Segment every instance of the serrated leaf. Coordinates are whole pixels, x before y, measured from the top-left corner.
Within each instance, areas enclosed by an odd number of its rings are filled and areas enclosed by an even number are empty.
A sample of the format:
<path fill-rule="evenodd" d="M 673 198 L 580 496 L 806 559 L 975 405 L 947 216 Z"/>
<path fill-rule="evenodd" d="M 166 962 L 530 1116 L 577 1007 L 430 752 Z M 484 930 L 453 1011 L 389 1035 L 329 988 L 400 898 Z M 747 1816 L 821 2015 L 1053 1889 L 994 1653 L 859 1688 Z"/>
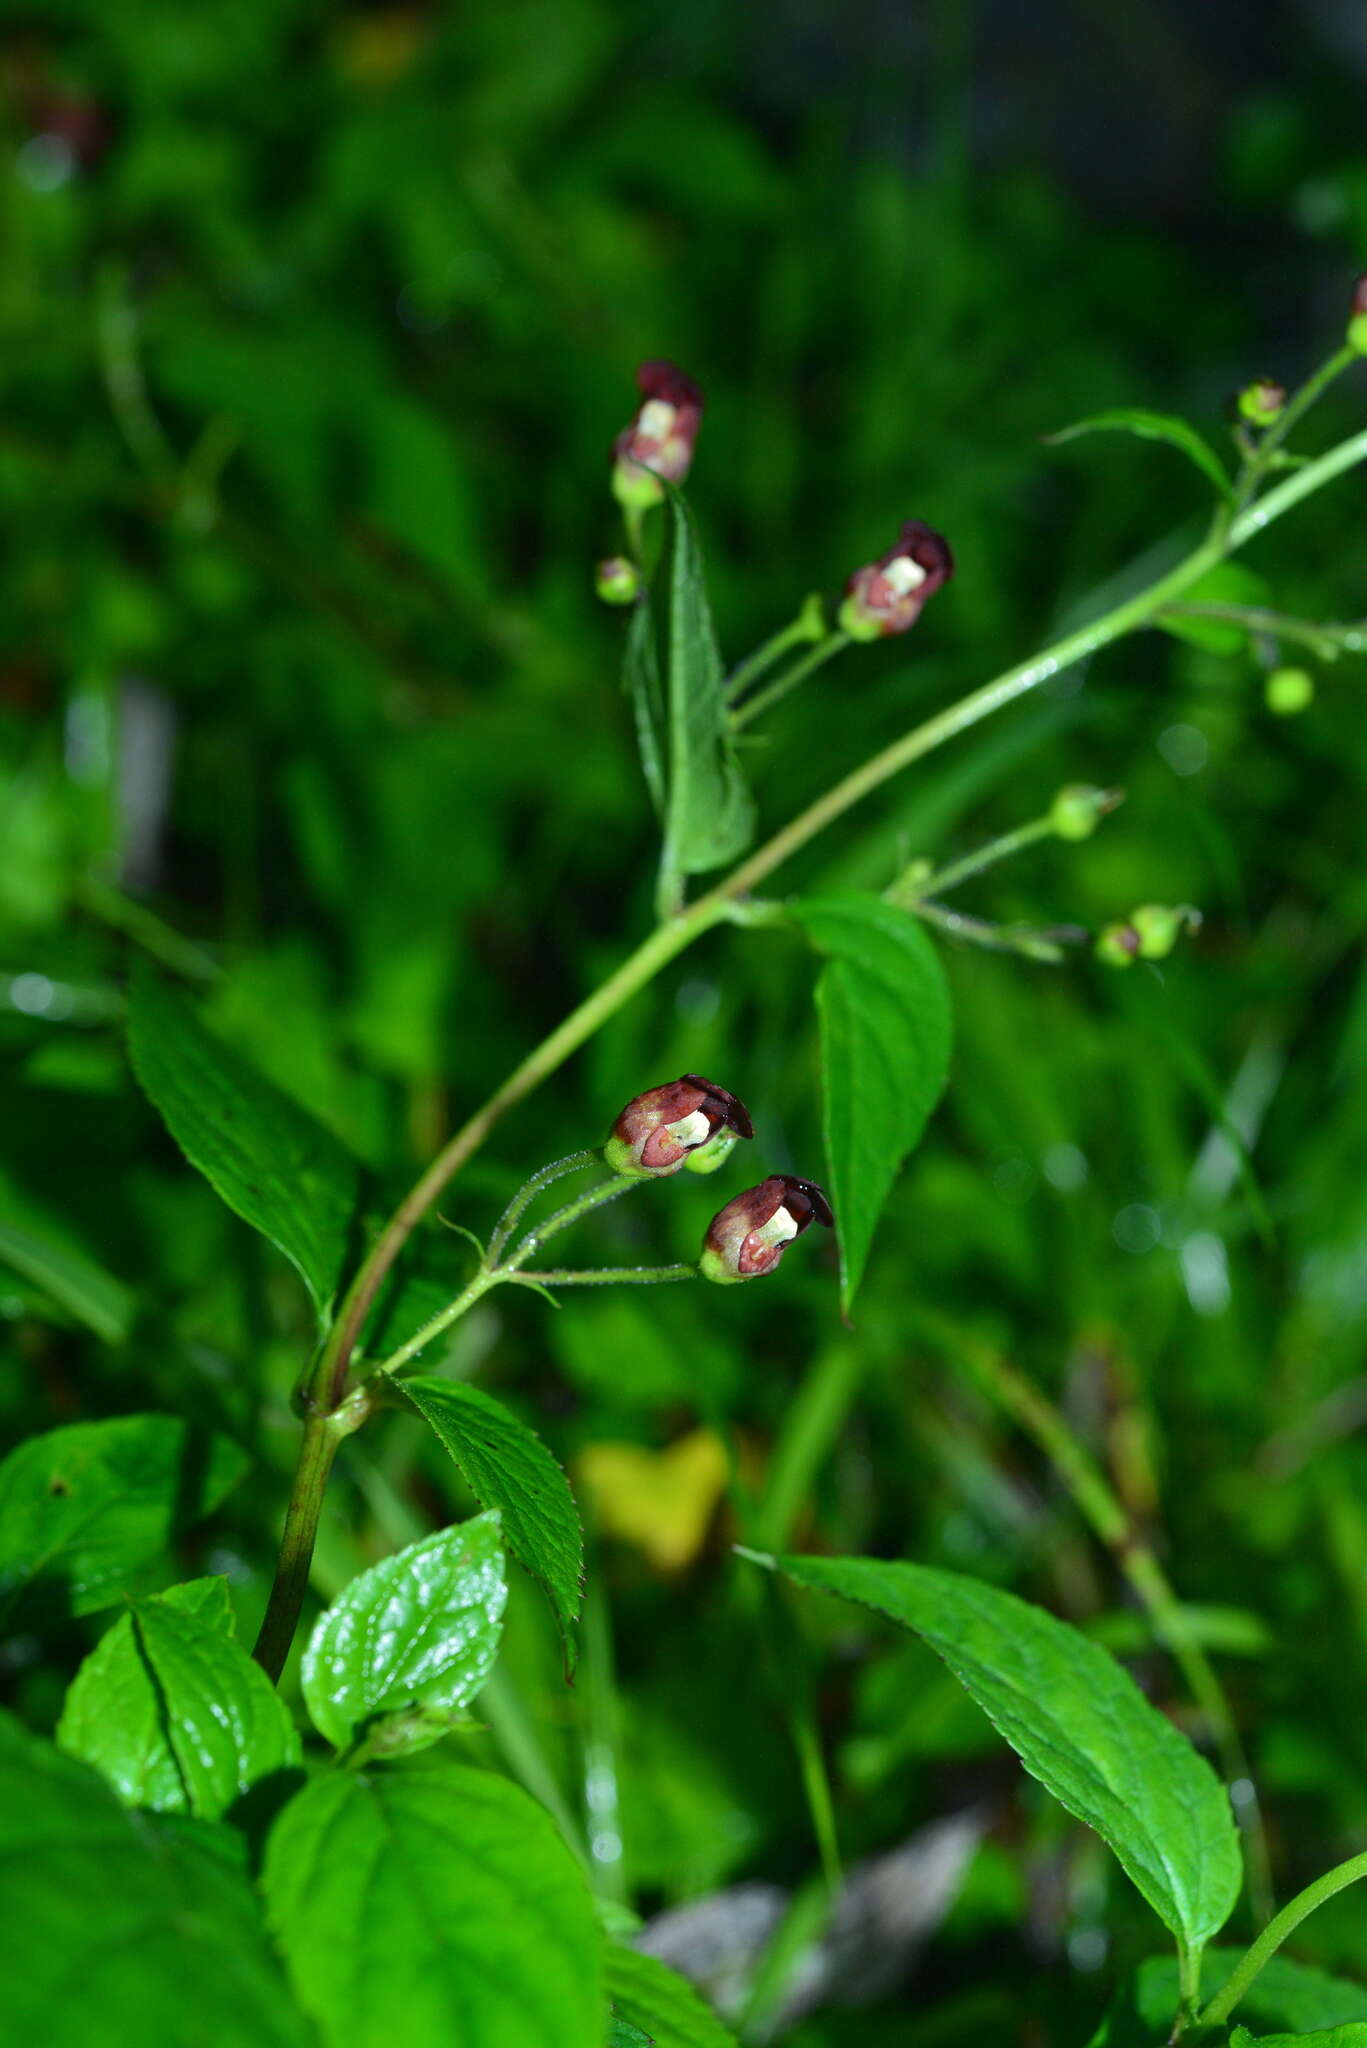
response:
<path fill-rule="evenodd" d="M 1220 563 L 1182 592 L 1181 604 L 1215 604 L 1257 608 L 1267 606 L 1272 592 L 1267 580 L 1239 561 Z M 1160 611 L 1153 622 L 1171 635 L 1214 653 L 1225 655 L 1239 654 L 1250 637 L 1247 627 L 1235 621 Z"/>
<path fill-rule="evenodd" d="M 60 1748 L 97 1768 L 126 1804 L 216 1820 L 261 1781 L 300 1762 L 300 1744 L 291 1719 L 263 1670 L 228 1636 L 214 1616 L 212 1596 L 204 1595 L 207 1611 L 191 1611 L 181 1587 L 179 1601 L 155 1599 L 139 1603 L 110 1629 L 81 1665 L 67 1693 L 57 1733 Z"/>
<path fill-rule="evenodd" d="M 1138 1888 L 1173 1933 L 1197 1954 L 1228 1918 L 1240 1891 L 1241 1861 L 1229 1800 L 1211 1768 L 1170 1721 L 1153 1707 L 1110 1655 L 1057 1617 L 1004 1591 L 965 1576 L 910 1564 L 866 1559 L 783 1558 L 779 1567 L 797 1583 L 866 1604 L 914 1631 L 942 1658 L 1033 1774 L 1074 1814 L 1105 1838 Z"/>
<path fill-rule="evenodd" d="M 208 2048 L 306 2048 L 312 2036 L 269 1949 L 245 1866 L 245 1839 L 229 1827 L 129 1813 L 95 1772 L 0 1714 L 0 1887 L 4 1895 L 5 1940 L 0 1949 L 0 2006 L 10 2038 L 56 2048 Z"/>
<path fill-rule="evenodd" d="M 193 1615 L 229 1639 L 236 1638 L 236 1619 L 226 1579 L 223 1575 L 211 1575 L 180 1583 L 166 1588 L 156 1596 L 159 1601 Z"/>
<path fill-rule="evenodd" d="M 136 1302 L 135 1292 L 90 1259 L 14 1225 L 0 1222 L 0 1260 L 46 1293 L 54 1303 L 111 1345 L 124 1341 L 131 1326 Z"/>
<path fill-rule="evenodd" d="M 50 1617 L 93 1612 L 117 1599 L 129 1580 L 160 1556 L 174 1533 L 208 1514 L 245 1473 L 248 1460 L 226 1437 L 197 1437 L 177 1417 L 144 1415 L 71 1425 L 27 1440 L 0 1464 L 0 1605 L 13 1604 L 31 1587 L 41 1586 L 44 1612 Z"/>
<path fill-rule="evenodd" d="M 482 1506 L 501 1510 L 503 1538 L 512 1554 L 544 1584 L 573 1662 L 573 1631 L 580 1612 L 583 1575 L 583 1534 L 574 1498 L 564 1472 L 538 1436 L 492 1396 L 465 1383 L 421 1376 L 401 1382 L 403 1390 L 431 1426 Z"/>
<path fill-rule="evenodd" d="M 1183 452 L 1225 498 L 1233 495 L 1232 480 L 1226 468 L 1207 441 L 1183 418 L 1138 408 L 1119 408 L 1102 412 L 1042 437 L 1046 445 L 1061 445 L 1090 432 L 1111 430 L 1127 432 L 1141 438 L 1163 442 Z"/>
<path fill-rule="evenodd" d="M 635 605 L 627 629 L 623 660 L 623 686 L 631 700 L 643 773 L 656 815 L 663 821 L 666 808 L 666 728 L 665 707 L 653 611 L 648 597 L 642 597 Z"/>
<path fill-rule="evenodd" d="M 606 1957 L 607 1989 L 615 2013 L 644 2032 L 657 2048 L 736 2048 L 735 2038 L 687 1980 L 662 1962 L 640 1950 L 609 1944 Z"/>
<path fill-rule="evenodd" d="M 715 868 L 738 855 L 750 841 L 754 821 L 753 804 L 738 765 L 730 735 L 721 661 L 707 596 L 703 564 L 692 516 L 682 495 L 668 486 L 672 534 L 667 663 L 668 761 L 663 867 L 668 874 L 695 874 Z"/>
<path fill-rule="evenodd" d="M 128 1036 L 130 1055 L 137 1078 L 190 1163 L 203 1173 L 226 1204 L 279 1248 L 300 1273 L 322 1319 L 341 1281 L 359 1196 L 359 1172 L 355 1160 L 328 1130 L 201 1023 L 187 1003 L 147 969 L 135 974 L 129 999 Z"/>
<path fill-rule="evenodd" d="M 263 1878 L 268 1912 L 300 2002 L 317 2021 L 327 2048 L 510 2048 L 512 2044 L 555 2043 L 555 2048 L 601 2048 L 603 2029 L 602 1943 L 584 1878 L 547 1815 L 523 1791 L 495 1775 L 427 1757 L 362 1773 L 334 1773 L 307 1786 L 279 1816 L 269 1837 Z"/>
<path fill-rule="evenodd" d="M 1238 2006 L 1239 2013 L 1256 2027 L 1308 2030 L 1330 2028 L 1351 2021 L 1367 2021 L 1367 1989 L 1276 1955 L 1264 1966 Z M 1168 2040 L 1180 1997 L 1177 1959 L 1164 1955 L 1142 1963 L 1115 1999 L 1087 2048 L 1157 2048 Z M 1216 1994 L 1242 1959 L 1243 1951 L 1235 1947 L 1208 1948 L 1201 1961 L 1200 1997 L 1203 2004 Z"/>
<path fill-rule="evenodd" d="M 792 915 L 827 961 L 817 983 L 816 1000 L 820 1023 L 823 1119 L 829 1186 L 840 1249 L 842 1305 L 847 1312 L 863 1275 L 877 1221 L 903 1161 L 919 1140 L 947 1078 L 952 1031 L 949 992 L 935 948 L 917 919 L 872 895 L 853 894 L 803 900 L 792 907 Z"/>
<path fill-rule="evenodd" d="M 455 1715 L 483 1685 L 496 1657 L 506 1593 L 499 1515 L 496 1511 L 440 1531 L 406 1547 L 355 1578 L 315 1625 L 304 1655 L 301 1677 L 305 1701 L 316 1728 L 340 1750 L 371 1719 L 416 1707 Z"/>
<path fill-rule="evenodd" d="M 1351 2021 L 1331 2028 L 1309 2032 L 1266 2034 L 1255 2036 L 1244 2026 L 1236 2026 L 1230 2037 L 1230 2048 L 1367 2048 L 1367 2022 Z"/>
<path fill-rule="evenodd" d="M 610 2017 L 606 2048 L 653 2048 L 652 2038 L 627 2021 L 614 2014 Z"/>

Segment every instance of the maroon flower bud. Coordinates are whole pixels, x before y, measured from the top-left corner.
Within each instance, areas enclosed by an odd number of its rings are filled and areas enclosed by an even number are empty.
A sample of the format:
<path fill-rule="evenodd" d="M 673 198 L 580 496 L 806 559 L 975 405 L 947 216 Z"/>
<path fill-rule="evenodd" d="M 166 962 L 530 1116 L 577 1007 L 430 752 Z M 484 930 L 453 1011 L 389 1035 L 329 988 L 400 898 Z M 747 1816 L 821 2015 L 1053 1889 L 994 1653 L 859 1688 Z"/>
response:
<path fill-rule="evenodd" d="M 722 1129 L 748 1139 L 754 1136 L 749 1113 L 737 1097 L 701 1076 L 688 1073 L 675 1082 L 651 1089 L 633 1099 L 621 1112 L 603 1152 L 608 1165 L 619 1175 L 661 1177 L 679 1171 L 693 1155 L 710 1145 Z"/>
<path fill-rule="evenodd" d="M 923 521 L 909 520 L 903 525 L 897 543 L 876 561 L 857 569 L 846 584 L 846 595 L 839 613 L 839 625 L 851 638 L 865 641 L 904 632 L 914 625 L 926 601 L 954 574 L 954 560 L 948 543 Z"/>
<path fill-rule="evenodd" d="M 813 1220 L 831 1228 L 835 1220 L 828 1200 L 818 1184 L 788 1175 L 774 1175 L 736 1197 L 713 1218 L 706 1234 L 700 1261 L 701 1275 L 724 1285 L 766 1274 L 777 1267 L 788 1244 L 805 1231 Z"/>
<path fill-rule="evenodd" d="M 675 484 L 683 482 L 691 465 L 704 404 L 702 390 L 691 378 L 667 361 L 648 361 L 639 366 L 636 380 L 644 400 L 628 427 L 616 438 L 612 488 L 621 504 L 645 509 L 663 498 L 661 478 Z"/>

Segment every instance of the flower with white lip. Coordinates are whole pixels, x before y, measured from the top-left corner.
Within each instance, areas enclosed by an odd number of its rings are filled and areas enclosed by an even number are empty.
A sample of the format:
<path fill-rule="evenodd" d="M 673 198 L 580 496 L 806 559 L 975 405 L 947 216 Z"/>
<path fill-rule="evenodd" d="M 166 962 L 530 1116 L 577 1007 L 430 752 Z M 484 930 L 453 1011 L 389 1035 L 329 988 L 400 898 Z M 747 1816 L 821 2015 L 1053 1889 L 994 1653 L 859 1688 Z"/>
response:
<path fill-rule="evenodd" d="M 667 361 L 648 361 L 639 366 L 636 380 L 644 400 L 628 427 L 617 437 L 612 485 L 614 495 L 622 505 L 644 509 L 659 503 L 664 494 L 661 479 L 675 484 L 682 483 L 691 465 L 704 404 L 702 391 L 695 381 Z"/>
<path fill-rule="evenodd" d="M 771 1175 L 764 1182 L 734 1198 L 713 1218 L 705 1237 L 699 1268 L 703 1276 L 720 1284 L 730 1284 L 772 1272 L 779 1263 L 787 1246 L 805 1231 L 814 1220 L 829 1228 L 835 1222 L 828 1200 L 819 1185 L 790 1175 Z"/>
<path fill-rule="evenodd" d="M 943 538 L 921 520 L 905 521 L 896 543 L 883 556 L 853 572 L 839 614 L 840 628 L 854 640 L 867 640 L 906 632 L 916 621 L 925 603 L 955 573 L 952 552 Z"/>
<path fill-rule="evenodd" d="M 710 1171 L 720 1164 L 738 1137 L 751 1138 L 754 1132 L 748 1111 L 736 1096 L 699 1075 L 688 1073 L 675 1082 L 647 1090 L 627 1104 L 618 1117 L 604 1151 L 606 1162 L 615 1172 L 629 1176 L 664 1177 L 687 1166 L 696 1171 Z"/>

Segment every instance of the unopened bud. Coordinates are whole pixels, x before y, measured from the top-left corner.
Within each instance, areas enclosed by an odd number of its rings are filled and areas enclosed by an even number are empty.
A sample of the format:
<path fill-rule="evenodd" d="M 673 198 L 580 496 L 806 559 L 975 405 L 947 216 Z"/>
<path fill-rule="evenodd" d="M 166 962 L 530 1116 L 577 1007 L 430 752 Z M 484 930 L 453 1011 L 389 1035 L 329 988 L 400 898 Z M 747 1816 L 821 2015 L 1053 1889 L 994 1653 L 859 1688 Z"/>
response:
<path fill-rule="evenodd" d="M 814 1220 L 829 1228 L 835 1220 L 826 1196 L 817 1184 L 788 1175 L 772 1175 L 756 1187 L 737 1196 L 714 1217 L 705 1236 L 699 1267 L 702 1276 L 723 1285 L 768 1274 L 777 1267 L 788 1244 L 803 1233 Z"/>
<path fill-rule="evenodd" d="M 1174 907 L 1152 904 L 1139 907 L 1131 913 L 1130 926 L 1138 936 L 1140 956 L 1147 959 L 1163 959 L 1170 954 L 1184 930 L 1196 928 L 1200 921 L 1200 914 L 1191 905 Z"/>
<path fill-rule="evenodd" d="M 923 521 L 905 521 L 897 541 L 883 556 L 855 571 L 846 584 L 846 594 L 838 615 L 839 627 L 852 638 L 863 642 L 904 632 L 914 625 L 925 604 L 954 574 L 954 560 L 948 543 Z"/>
<path fill-rule="evenodd" d="M 1367 354 L 1367 273 L 1362 273 L 1355 282 L 1352 295 L 1350 316 L 1346 334 L 1348 345 L 1360 354 Z"/>
<path fill-rule="evenodd" d="M 1131 965 L 1140 952 L 1140 936 L 1131 923 L 1112 923 L 1103 929 L 1095 943 L 1096 957 L 1108 965 L 1122 968 Z"/>
<path fill-rule="evenodd" d="M 1070 841 L 1083 841 L 1091 836 L 1101 818 L 1123 801 L 1122 792 L 1085 785 L 1067 785 L 1057 793 L 1049 810 L 1050 825 L 1057 836 Z"/>
<path fill-rule="evenodd" d="M 748 1111 L 738 1098 L 699 1075 L 688 1074 L 677 1081 L 648 1090 L 628 1103 L 617 1118 L 603 1154 L 612 1171 L 632 1177 L 664 1177 L 690 1164 L 693 1155 L 704 1152 L 721 1131 L 752 1139 L 753 1128 Z M 698 1170 L 707 1171 L 722 1161 L 715 1156 L 711 1164 Z"/>
<path fill-rule="evenodd" d="M 1293 716 L 1305 711 L 1313 700 L 1315 691 L 1313 679 L 1306 670 L 1298 667 L 1278 667 L 1270 672 L 1266 680 L 1264 694 L 1267 708 L 1280 717 Z"/>
<path fill-rule="evenodd" d="M 597 596 L 606 603 L 620 606 L 634 603 L 640 593 L 642 580 L 640 571 L 634 563 L 623 557 L 614 557 L 598 562 L 595 573 L 595 588 Z"/>
<path fill-rule="evenodd" d="M 1278 419 L 1286 403 L 1286 389 L 1270 378 L 1264 377 L 1256 380 L 1240 391 L 1237 398 L 1237 409 L 1241 418 L 1254 427 L 1263 428 L 1270 426 Z"/>
<path fill-rule="evenodd" d="M 630 423 L 616 439 L 612 487 L 615 498 L 625 507 L 644 510 L 660 502 L 664 495 L 661 480 L 681 484 L 691 466 L 704 403 L 702 391 L 695 381 L 667 361 L 648 361 L 640 365 L 635 379 L 644 399 Z"/>

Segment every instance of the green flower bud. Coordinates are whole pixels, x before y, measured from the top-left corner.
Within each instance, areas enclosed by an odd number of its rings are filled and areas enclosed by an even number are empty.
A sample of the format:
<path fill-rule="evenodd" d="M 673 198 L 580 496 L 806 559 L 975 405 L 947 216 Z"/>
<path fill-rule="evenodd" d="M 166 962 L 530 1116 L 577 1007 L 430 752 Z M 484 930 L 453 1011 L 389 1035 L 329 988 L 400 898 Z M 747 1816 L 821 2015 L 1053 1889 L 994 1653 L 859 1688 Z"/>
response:
<path fill-rule="evenodd" d="M 1242 419 L 1255 427 L 1264 428 L 1273 424 L 1281 414 L 1286 402 L 1286 389 L 1271 379 L 1265 377 L 1256 380 L 1241 391 L 1237 398 L 1237 410 Z"/>
<path fill-rule="evenodd" d="M 1200 922 L 1199 913 L 1190 906 L 1171 906 L 1150 904 L 1135 909 L 1131 914 L 1130 925 L 1138 937 L 1140 956 L 1150 960 L 1168 957 L 1184 930 L 1193 929 Z"/>
<path fill-rule="evenodd" d="M 1090 838 L 1102 816 L 1122 802 L 1122 794 L 1088 785 L 1067 785 L 1057 793 L 1050 808 L 1049 819 L 1052 829 L 1060 838 L 1070 841 L 1081 841 Z"/>
<path fill-rule="evenodd" d="M 1121 968 L 1129 967 L 1140 952 L 1140 936 L 1131 923 L 1113 923 L 1103 929 L 1096 941 L 1094 950 L 1098 959 L 1111 966 Z"/>
<path fill-rule="evenodd" d="M 1355 282 L 1351 305 L 1351 311 L 1346 334 L 1348 345 L 1360 354 L 1367 354 L 1367 273 L 1362 273 Z"/>
<path fill-rule="evenodd" d="M 612 557 L 598 563 L 595 572 L 595 588 L 597 596 L 604 602 L 613 605 L 628 605 L 635 602 L 640 593 L 642 582 L 641 573 L 635 564 L 623 557 Z"/>
<path fill-rule="evenodd" d="M 1293 716 L 1305 710 L 1313 700 L 1315 692 L 1312 678 L 1306 670 L 1296 667 L 1278 667 L 1269 673 L 1265 685 L 1265 701 L 1268 709 L 1278 716 Z"/>

